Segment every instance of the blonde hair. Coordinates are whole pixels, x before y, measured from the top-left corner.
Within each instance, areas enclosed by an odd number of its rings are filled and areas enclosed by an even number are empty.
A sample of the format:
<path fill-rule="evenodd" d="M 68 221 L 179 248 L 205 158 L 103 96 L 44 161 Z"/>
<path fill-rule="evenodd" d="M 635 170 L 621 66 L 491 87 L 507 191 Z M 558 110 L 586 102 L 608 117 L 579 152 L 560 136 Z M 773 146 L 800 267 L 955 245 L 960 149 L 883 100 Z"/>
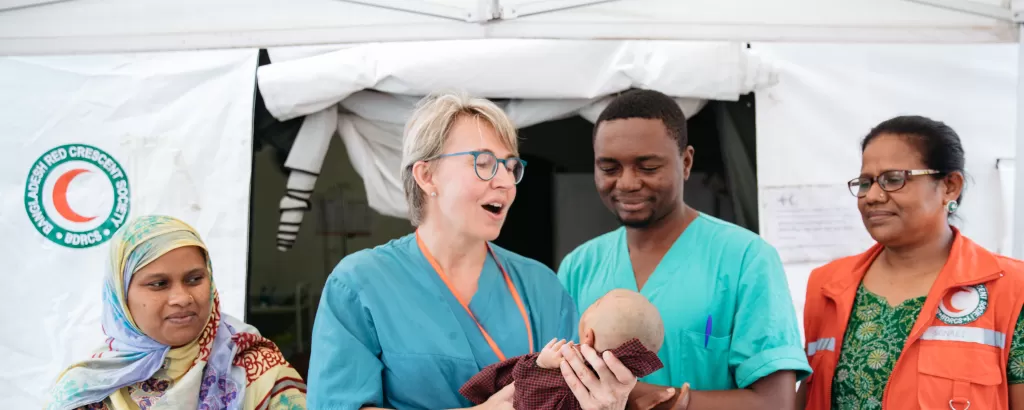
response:
<path fill-rule="evenodd" d="M 497 133 L 501 143 L 518 157 L 518 144 L 516 128 L 504 111 L 492 102 L 483 98 L 474 98 L 463 92 L 453 91 L 433 94 L 422 99 L 406 125 L 403 136 L 402 169 L 401 173 L 406 199 L 408 203 L 410 222 L 417 227 L 423 220 L 425 208 L 425 193 L 418 185 L 413 175 L 413 167 L 416 162 L 435 159 L 442 154 L 452 126 L 460 116 L 466 115 L 482 119 L 491 125 Z"/>

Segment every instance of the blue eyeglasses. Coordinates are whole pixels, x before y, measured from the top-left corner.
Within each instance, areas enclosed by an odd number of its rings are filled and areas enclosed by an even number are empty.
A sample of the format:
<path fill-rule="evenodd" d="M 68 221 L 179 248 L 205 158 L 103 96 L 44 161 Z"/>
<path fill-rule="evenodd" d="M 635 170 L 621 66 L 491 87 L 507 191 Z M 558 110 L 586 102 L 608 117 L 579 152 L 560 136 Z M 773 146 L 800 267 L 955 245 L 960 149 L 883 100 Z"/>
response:
<path fill-rule="evenodd" d="M 486 151 L 466 151 L 439 155 L 437 159 L 448 157 L 467 155 L 472 155 L 474 159 L 474 169 L 476 174 L 481 180 L 486 181 L 492 180 L 497 173 L 499 163 L 503 164 L 505 169 L 511 172 L 516 185 L 522 180 L 527 162 L 520 158 L 514 157 L 503 159 L 497 158 L 493 153 Z"/>

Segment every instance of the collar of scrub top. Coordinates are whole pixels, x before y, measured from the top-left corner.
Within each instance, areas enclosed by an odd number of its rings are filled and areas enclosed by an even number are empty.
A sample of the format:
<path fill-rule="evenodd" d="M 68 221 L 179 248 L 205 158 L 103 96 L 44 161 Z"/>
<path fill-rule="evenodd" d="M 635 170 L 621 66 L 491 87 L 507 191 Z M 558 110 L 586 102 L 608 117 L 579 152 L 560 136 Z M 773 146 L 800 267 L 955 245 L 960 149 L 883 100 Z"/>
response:
<path fill-rule="evenodd" d="M 469 308 L 469 303 L 456 291 L 438 263 L 422 240 L 417 229 L 416 236 L 417 243 L 421 251 L 427 260 L 432 266 L 443 282 L 447 287 L 477 326 L 483 336 L 500 361 L 505 361 L 506 357 L 495 342 L 486 331 Z M 527 312 L 523 302 L 509 275 L 497 257 L 490 244 L 486 244 L 487 249 L 497 265 L 503 276 L 510 293 L 518 308 L 523 319 L 526 328 L 529 344 L 529 349 L 530 353 L 534 353 L 534 346 L 532 330 Z"/>

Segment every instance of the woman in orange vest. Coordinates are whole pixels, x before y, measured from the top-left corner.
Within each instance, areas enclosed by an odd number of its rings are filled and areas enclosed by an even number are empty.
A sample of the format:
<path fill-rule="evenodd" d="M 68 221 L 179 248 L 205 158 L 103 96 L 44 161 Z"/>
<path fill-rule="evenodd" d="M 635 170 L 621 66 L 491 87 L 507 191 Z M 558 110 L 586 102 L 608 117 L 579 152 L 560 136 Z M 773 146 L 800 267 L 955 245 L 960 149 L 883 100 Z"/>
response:
<path fill-rule="evenodd" d="M 842 409 L 1024 409 L 1024 328 L 1021 323 L 1024 300 L 1024 263 L 989 252 L 960 233 L 947 222 L 961 204 L 964 181 L 964 152 L 958 135 L 946 124 L 916 115 L 890 119 L 873 128 L 863 142 L 861 175 L 849 182 L 865 226 L 877 244 L 863 254 L 840 259 L 813 271 L 809 280 L 804 316 L 808 358 L 814 373 L 800 385 L 797 407 L 809 410 Z"/>

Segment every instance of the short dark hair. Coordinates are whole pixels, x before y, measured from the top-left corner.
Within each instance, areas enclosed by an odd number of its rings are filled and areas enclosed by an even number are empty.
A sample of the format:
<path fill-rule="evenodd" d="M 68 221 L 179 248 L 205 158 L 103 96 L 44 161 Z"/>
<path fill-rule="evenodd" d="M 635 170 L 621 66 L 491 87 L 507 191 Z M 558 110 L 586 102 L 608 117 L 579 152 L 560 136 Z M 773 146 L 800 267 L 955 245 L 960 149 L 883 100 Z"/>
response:
<path fill-rule="evenodd" d="M 942 178 L 954 172 L 959 172 L 966 176 L 965 169 L 965 153 L 959 136 L 952 128 L 943 122 L 920 116 L 898 116 L 882 122 L 874 127 L 862 141 L 862 153 L 868 144 L 882 134 L 897 135 L 906 138 L 915 146 L 927 167 L 940 172 L 935 177 Z M 962 190 L 960 195 L 957 199 L 957 203 L 962 203 Z"/>
<path fill-rule="evenodd" d="M 595 136 L 598 127 L 602 122 L 621 119 L 636 118 L 661 120 L 670 136 L 677 141 L 681 152 L 688 146 L 687 128 L 685 115 L 674 99 L 660 92 L 652 90 L 632 89 L 621 94 L 617 97 L 602 111 L 595 124 Z"/>

